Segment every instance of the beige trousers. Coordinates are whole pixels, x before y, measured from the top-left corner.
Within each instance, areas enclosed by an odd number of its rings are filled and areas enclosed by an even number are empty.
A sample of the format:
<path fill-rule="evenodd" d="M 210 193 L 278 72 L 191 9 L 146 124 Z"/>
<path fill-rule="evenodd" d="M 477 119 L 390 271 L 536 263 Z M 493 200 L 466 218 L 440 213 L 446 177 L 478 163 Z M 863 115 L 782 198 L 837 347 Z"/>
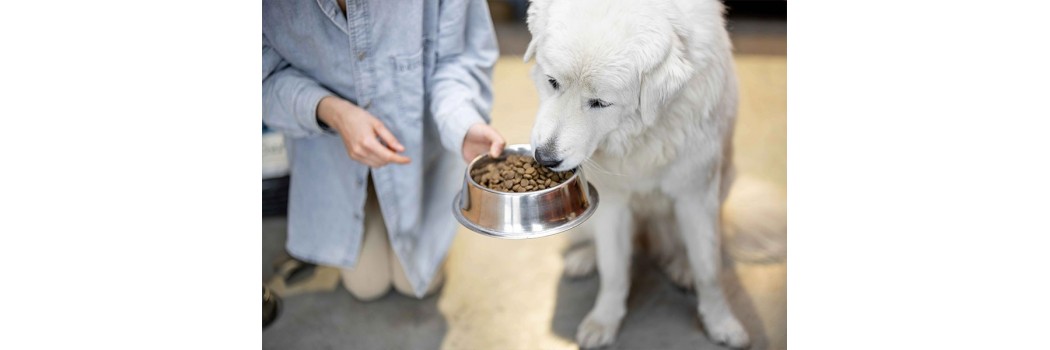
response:
<path fill-rule="evenodd" d="M 371 179 L 368 179 L 368 193 L 365 206 L 363 241 L 357 264 L 352 268 L 341 270 L 341 274 L 343 285 L 354 297 L 362 301 L 369 301 L 377 299 L 385 295 L 392 285 L 398 292 L 407 296 L 416 297 L 400 263 L 389 242 L 388 235 Z M 442 284 L 444 276 L 444 264 L 437 269 L 434 277 L 427 289 L 425 296 L 433 294 Z"/>

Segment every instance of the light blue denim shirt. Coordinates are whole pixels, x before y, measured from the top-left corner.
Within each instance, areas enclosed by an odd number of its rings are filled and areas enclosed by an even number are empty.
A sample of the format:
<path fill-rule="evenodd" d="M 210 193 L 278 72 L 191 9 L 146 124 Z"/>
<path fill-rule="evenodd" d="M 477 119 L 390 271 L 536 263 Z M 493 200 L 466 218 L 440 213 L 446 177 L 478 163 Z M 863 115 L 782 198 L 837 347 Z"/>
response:
<path fill-rule="evenodd" d="M 441 261 L 445 258 L 457 225 L 451 213 L 453 196 L 461 186 L 464 164 L 460 155 L 464 134 L 473 123 L 488 122 L 492 99 L 491 74 L 499 51 L 485 0 L 454 0 L 432 1 L 347 0 L 346 17 L 335 0 L 276 0 L 263 3 L 262 93 L 264 122 L 287 135 L 291 169 L 287 249 L 291 255 L 308 262 L 352 268 L 357 260 L 362 241 L 366 178 L 371 173 L 392 246 L 417 294 L 421 296 Z M 316 106 L 327 95 L 337 95 L 360 106 L 382 121 L 406 148 L 405 155 L 413 160 L 407 165 L 393 164 L 374 169 L 350 159 L 339 136 L 322 130 L 316 120 Z"/>

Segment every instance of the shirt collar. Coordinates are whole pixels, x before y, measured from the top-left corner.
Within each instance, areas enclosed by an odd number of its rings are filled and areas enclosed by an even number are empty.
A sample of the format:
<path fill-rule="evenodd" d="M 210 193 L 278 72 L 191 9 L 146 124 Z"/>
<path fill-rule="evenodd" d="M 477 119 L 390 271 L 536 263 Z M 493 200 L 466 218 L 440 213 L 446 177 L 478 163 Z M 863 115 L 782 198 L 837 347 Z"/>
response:
<path fill-rule="evenodd" d="M 347 17 L 344 15 L 337 2 L 339 0 L 315 0 L 320 8 L 326 15 L 340 30 L 349 35 L 349 32 L 347 26 Z M 348 2 L 353 0 L 347 0 Z"/>

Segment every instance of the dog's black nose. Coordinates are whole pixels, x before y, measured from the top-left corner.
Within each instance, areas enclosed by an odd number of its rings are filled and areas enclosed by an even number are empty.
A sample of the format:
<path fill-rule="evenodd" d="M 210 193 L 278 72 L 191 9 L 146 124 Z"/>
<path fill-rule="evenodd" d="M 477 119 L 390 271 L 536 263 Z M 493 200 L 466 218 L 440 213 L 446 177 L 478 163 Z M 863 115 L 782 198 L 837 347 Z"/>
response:
<path fill-rule="evenodd" d="M 551 168 L 556 167 L 561 164 L 562 160 L 556 158 L 556 156 L 551 148 L 545 147 L 538 147 L 535 152 L 535 158 L 537 162 L 541 165 L 545 167 Z"/>

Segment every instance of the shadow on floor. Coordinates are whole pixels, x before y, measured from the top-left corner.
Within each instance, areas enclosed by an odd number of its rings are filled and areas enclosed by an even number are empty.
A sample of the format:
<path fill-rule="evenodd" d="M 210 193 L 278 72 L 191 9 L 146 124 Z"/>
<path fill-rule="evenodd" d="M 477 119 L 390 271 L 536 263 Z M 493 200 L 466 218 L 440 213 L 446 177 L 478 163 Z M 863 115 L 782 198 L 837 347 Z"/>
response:
<path fill-rule="evenodd" d="M 652 259 L 637 253 L 633 260 L 631 289 L 628 299 L 628 311 L 622 323 L 615 343 L 607 349 L 728 349 L 710 342 L 703 331 L 696 313 L 697 301 L 694 293 L 685 291 L 673 285 Z M 581 279 L 562 278 L 557 291 L 558 299 L 553 319 L 552 330 L 555 334 L 570 341 L 574 341 L 577 327 L 592 307 L 599 288 L 599 279 L 596 273 Z M 769 346 L 761 321 L 750 299 L 744 291 L 728 262 L 723 274 L 723 282 L 735 313 L 749 333 L 752 343 L 751 350 L 767 350 Z"/>

